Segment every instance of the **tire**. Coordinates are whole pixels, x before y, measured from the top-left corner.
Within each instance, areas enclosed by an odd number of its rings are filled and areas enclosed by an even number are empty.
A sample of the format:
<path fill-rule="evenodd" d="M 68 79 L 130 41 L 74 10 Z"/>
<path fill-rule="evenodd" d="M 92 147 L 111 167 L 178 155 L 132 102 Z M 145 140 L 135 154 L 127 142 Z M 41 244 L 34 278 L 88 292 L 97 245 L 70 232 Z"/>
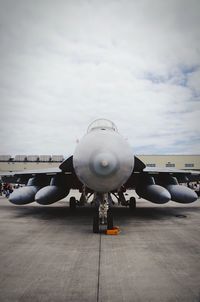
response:
<path fill-rule="evenodd" d="M 77 206 L 76 201 L 75 197 L 70 197 L 69 206 L 71 210 L 75 210 L 76 208 L 76 204 Z"/>
<path fill-rule="evenodd" d="M 99 233 L 99 215 L 98 211 L 96 211 L 94 216 L 93 219 L 93 233 Z"/>
<path fill-rule="evenodd" d="M 112 211 L 109 209 L 107 213 L 107 229 L 109 230 L 113 229 L 113 218 Z"/>
<path fill-rule="evenodd" d="M 129 209 L 133 210 L 136 209 L 136 199 L 133 197 L 131 197 L 129 201 Z"/>
<path fill-rule="evenodd" d="M 85 196 L 81 195 L 79 202 L 79 205 L 82 206 L 86 204 L 86 200 Z"/>

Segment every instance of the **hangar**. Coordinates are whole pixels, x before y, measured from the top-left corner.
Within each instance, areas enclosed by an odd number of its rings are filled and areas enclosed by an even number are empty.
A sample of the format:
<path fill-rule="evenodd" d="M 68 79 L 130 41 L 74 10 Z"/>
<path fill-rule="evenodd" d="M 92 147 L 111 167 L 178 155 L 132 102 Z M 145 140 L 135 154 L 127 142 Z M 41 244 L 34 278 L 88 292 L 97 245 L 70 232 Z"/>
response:
<path fill-rule="evenodd" d="M 22 170 L 46 168 L 51 167 L 55 167 L 59 165 L 64 159 L 64 155 L 17 155 L 13 156 L 9 155 L 0 155 L 0 171 L 18 171 Z M 135 155 L 140 159 L 149 167 L 162 167 L 182 169 L 189 170 L 200 170 L 200 154 L 194 155 L 189 155 Z"/>

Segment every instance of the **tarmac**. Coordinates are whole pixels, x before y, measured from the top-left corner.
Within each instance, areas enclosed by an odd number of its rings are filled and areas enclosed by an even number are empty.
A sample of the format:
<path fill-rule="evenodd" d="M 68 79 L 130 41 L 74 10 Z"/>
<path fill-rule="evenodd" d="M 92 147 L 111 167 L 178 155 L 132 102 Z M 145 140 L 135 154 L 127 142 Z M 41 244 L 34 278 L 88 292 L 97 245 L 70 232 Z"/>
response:
<path fill-rule="evenodd" d="M 93 211 L 90 206 L 76 209 L 76 212 L 71 212 L 68 206 L 68 198 L 49 206 L 41 206 L 34 203 L 29 205 L 19 206 L 12 205 L 6 198 L 0 196 L 0 302 L 41 302 L 45 301 L 72 302 L 96 301 L 109 302 L 132 302 L 145 301 L 160 302 L 165 301 L 200 302 L 200 199 L 192 204 L 186 205 L 170 202 L 165 205 L 156 205 L 142 199 L 137 199 L 137 209 L 132 212 L 127 208 L 122 207 L 114 208 L 115 225 L 119 226 L 121 231 L 119 235 L 113 236 L 92 233 L 92 221 Z"/>

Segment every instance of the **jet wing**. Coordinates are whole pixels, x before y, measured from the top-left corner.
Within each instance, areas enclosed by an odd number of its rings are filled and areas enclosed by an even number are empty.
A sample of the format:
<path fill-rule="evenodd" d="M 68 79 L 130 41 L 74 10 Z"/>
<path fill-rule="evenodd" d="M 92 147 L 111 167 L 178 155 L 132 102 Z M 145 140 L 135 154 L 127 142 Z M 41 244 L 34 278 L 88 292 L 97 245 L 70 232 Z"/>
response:
<path fill-rule="evenodd" d="M 52 174 L 56 174 L 60 172 L 62 172 L 62 171 L 59 167 L 56 167 L 52 168 L 41 169 L 31 170 L 26 170 L 16 171 L 4 172 L 0 172 L 0 176 L 8 176 L 27 175 L 34 176 L 38 174 L 47 174 L 45 175 Z"/>
<path fill-rule="evenodd" d="M 0 176 L 4 182 L 26 184 L 29 178 L 36 176 L 43 176 L 47 178 L 49 178 L 54 175 L 62 173 L 62 171 L 60 168 L 56 167 L 52 168 L 41 169 L 31 170 L 14 171 L 6 172 L 0 172 Z"/>
<path fill-rule="evenodd" d="M 200 171 L 196 171 L 186 170 L 171 168 L 162 168 L 150 167 L 146 167 L 143 171 L 143 173 L 149 174 L 155 176 L 155 177 L 160 175 L 162 177 L 165 175 L 169 175 L 178 179 L 179 183 L 185 183 L 191 181 L 196 181 L 200 180 Z"/>
<path fill-rule="evenodd" d="M 73 157 L 71 156 L 63 162 L 61 163 L 59 167 L 48 168 L 44 169 L 28 170 L 17 171 L 5 172 L 0 172 L 0 176 L 4 182 L 12 183 L 27 184 L 28 180 L 33 177 L 36 177 L 41 179 L 42 182 L 45 178 L 45 180 L 48 184 L 50 182 L 51 178 L 58 175 L 63 176 L 66 180 L 69 187 L 75 189 L 81 189 L 79 188 L 83 186 L 82 185 L 78 179 L 74 172 L 73 165 Z"/>
<path fill-rule="evenodd" d="M 200 171 L 194 171 L 178 169 L 170 168 L 161 168 L 157 167 L 159 168 L 153 167 L 145 167 L 145 170 L 144 168 L 143 172 L 152 173 L 173 173 L 190 174 L 199 175 L 200 173 Z"/>
<path fill-rule="evenodd" d="M 0 172 L 0 176 L 3 180 L 5 179 L 12 178 L 12 180 L 15 179 L 24 178 L 24 179 L 39 175 L 48 176 L 56 175 L 61 173 L 66 174 L 72 174 L 74 173 L 73 164 L 73 157 L 71 156 L 63 162 L 61 163 L 59 167 L 52 167 L 43 169 L 27 170 L 16 171 L 4 172 Z"/>
<path fill-rule="evenodd" d="M 137 170 L 139 169 L 134 169 L 130 177 L 126 183 L 125 182 L 125 187 L 135 189 L 136 186 L 141 180 L 142 179 L 148 175 L 153 177 L 155 180 L 159 182 L 160 180 L 165 183 L 165 179 L 169 178 L 170 177 L 175 177 L 178 181 L 178 183 L 186 183 L 194 181 L 199 181 L 200 179 L 200 171 L 183 170 L 179 169 L 172 168 L 146 167 L 139 171 Z"/>

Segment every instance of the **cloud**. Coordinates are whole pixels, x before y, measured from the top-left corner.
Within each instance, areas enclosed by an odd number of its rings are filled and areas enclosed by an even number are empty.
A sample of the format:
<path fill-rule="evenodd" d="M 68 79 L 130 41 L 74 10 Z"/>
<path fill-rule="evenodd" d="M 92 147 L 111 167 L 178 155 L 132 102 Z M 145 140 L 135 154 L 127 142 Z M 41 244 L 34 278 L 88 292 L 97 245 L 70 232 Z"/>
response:
<path fill-rule="evenodd" d="M 198 123 L 200 108 L 199 104 L 200 98 L 199 84 L 200 74 L 200 20 L 199 16 L 200 6 L 199 1 L 157 1 L 71 1 L 44 1 L 38 2 L 28 1 L 13 1 L 9 0 L 0 4 L 0 36 L 1 40 L 0 59 L 0 87 L 1 109 L 0 113 L 1 143 L 0 153 L 53 154 L 57 153 L 64 154 L 72 153 L 76 145 L 76 140 L 81 138 L 90 122 L 94 119 L 101 117 L 109 118 L 115 122 L 123 136 L 127 138 L 136 153 L 200 153 L 200 133 Z"/>

